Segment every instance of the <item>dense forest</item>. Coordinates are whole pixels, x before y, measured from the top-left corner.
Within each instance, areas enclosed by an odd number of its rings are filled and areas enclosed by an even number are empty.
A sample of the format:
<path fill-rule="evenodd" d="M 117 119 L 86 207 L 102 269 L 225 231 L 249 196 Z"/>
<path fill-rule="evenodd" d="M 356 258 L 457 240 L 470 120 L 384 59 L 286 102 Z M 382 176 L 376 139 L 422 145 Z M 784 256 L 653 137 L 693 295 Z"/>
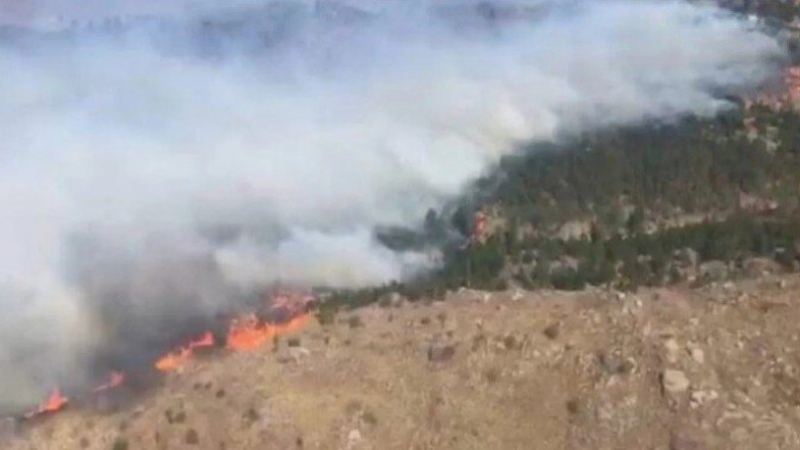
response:
<path fill-rule="evenodd" d="M 373 289 L 332 293 L 323 315 L 343 305 L 356 306 L 386 299 L 391 291 L 410 299 L 441 297 L 447 290 L 469 287 L 480 289 L 504 289 L 512 285 L 528 288 L 580 289 L 590 285 L 627 289 L 684 281 L 703 282 L 744 274 L 753 261 L 770 261 L 772 269 L 796 270 L 800 256 L 800 115 L 790 110 L 775 111 L 759 106 L 744 108 L 741 104 L 714 118 L 687 117 L 671 123 L 655 123 L 590 133 L 560 143 L 533 144 L 518 156 L 503 161 L 492 174 L 476 182 L 471 194 L 442 211 L 429 211 L 423 230 L 383 230 L 378 237 L 393 248 L 436 246 L 444 252 L 442 269 L 417 280 Z M 451 240 L 448 235 L 474 236 L 473 217 L 478 210 L 487 211 L 494 225 L 479 240 Z M 564 223 L 576 223 L 587 232 L 563 235 Z"/>

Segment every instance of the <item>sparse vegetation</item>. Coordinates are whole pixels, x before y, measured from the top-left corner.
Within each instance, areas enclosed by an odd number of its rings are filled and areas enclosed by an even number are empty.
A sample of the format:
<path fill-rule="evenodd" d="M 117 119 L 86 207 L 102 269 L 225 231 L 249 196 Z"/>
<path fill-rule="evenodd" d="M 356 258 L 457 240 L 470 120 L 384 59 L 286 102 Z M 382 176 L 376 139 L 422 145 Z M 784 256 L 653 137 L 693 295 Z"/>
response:
<path fill-rule="evenodd" d="M 257 412 L 255 408 L 251 407 L 245 412 L 245 417 L 248 421 L 253 422 L 257 421 L 260 417 L 259 413 Z"/>
<path fill-rule="evenodd" d="M 186 444 L 191 445 L 199 445 L 200 441 L 198 432 L 193 428 L 191 428 L 186 431 L 184 440 Z"/>
<path fill-rule="evenodd" d="M 520 348 L 521 344 L 513 334 L 508 334 L 510 335 L 506 335 L 503 339 L 503 343 L 504 347 L 508 350 L 516 350 Z"/>
<path fill-rule="evenodd" d="M 376 426 L 378 422 L 378 420 L 375 414 L 371 410 L 367 409 L 362 413 L 361 418 L 365 424 L 369 425 L 370 426 Z"/>
<path fill-rule="evenodd" d="M 301 341 L 299 337 L 291 337 L 287 339 L 287 345 L 290 347 L 298 347 L 301 345 Z"/>
<path fill-rule="evenodd" d="M 169 424 L 178 423 L 176 424 L 184 423 L 187 417 L 186 413 L 182 410 L 176 413 L 169 407 L 165 412 L 165 416 Z"/>
<path fill-rule="evenodd" d="M 578 414 L 580 410 L 580 403 L 578 399 L 573 397 L 574 398 L 569 399 L 566 404 L 566 408 L 569 413 L 573 415 Z"/>
<path fill-rule="evenodd" d="M 119 437 L 114 440 L 114 441 L 112 445 L 111 450 L 128 450 L 129 448 L 129 444 L 127 439 L 123 437 Z"/>
<path fill-rule="evenodd" d="M 548 338 L 552 340 L 556 339 L 559 336 L 560 332 L 560 325 L 557 323 L 553 323 L 545 328 L 543 332 L 544 335 Z"/>
<path fill-rule="evenodd" d="M 362 319 L 357 315 L 353 315 L 351 316 L 350 316 L 347 322 L 350 328 L 356 328 L 361 327 L 364 325 Z"/>
<path fill-rule="evenodd" d="M 499 380 L 500 376 L 500 371 L 496 368 L 490 368 L 486 370 L 485 375 L 486 381 L 491 384 L 495 383 Z"/>
<path fill-rule="evenodd" d="M 350 415 L 351 415 L 355 414 L 363 409 L 363 405 L 360 400 L 354 399 L 353 400 L 349 400 L 345 406 L 345 412 Z"/>

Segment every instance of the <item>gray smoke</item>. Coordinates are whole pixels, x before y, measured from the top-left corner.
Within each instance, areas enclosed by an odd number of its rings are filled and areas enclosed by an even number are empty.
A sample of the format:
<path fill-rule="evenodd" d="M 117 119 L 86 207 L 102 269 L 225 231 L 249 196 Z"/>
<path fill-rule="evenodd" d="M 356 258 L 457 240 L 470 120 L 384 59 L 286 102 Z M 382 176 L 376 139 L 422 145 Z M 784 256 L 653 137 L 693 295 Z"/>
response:
<path fill-rule="evenodd" d="M 391 281 L 432 267 L 426 253 L 392 251 L 377 243 L 373 231 L 377 225 L 420 226 L 426 210 L 441 205 L 523 143 L 592 128 L 674 117 L 684 113 L 712 114 L 727 106 L 716 95 L 750 89 L 772 74 L 783 53 L 774 39 L 713 7 L 670 1 L 554 1 L 537 4 L 400 1 L 389 3 L 352 0 L 351 4 L 245 1 L 236 8 L 214 8 L 212 2 L 193 2 L 190 9 L 173 8 L 160 19 L 138 20 L 122 15 L 71 31 L 4 33 L 0 47 L 0 362 L 0 410 L 24 407 L 39 400 L 56 382 L 79 386 L 98 374 L 93 359 L 162 344 L 177 331 L 254 298 L 272 282 L 352 288 Z M 65 0 L 58 14 L 85 16 L 93 9 Z M 132 0 L 104 3 L 121 8 L 137 4 Z"/>

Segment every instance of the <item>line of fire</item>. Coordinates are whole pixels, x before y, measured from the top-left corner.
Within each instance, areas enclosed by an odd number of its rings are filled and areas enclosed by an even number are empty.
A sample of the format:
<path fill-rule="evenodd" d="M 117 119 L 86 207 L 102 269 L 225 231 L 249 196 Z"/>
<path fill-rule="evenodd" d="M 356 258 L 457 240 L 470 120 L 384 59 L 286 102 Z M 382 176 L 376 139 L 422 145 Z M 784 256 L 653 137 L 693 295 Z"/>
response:
<path fill-rule="evenodd" d="M 264 311 L 245 313 L 227 320 L 224 333 L 216 333 L 211 330 L 202 331 L 193 336 L 185 336 L 185 343 L 175 348 L 167 350 L 149 366 L 142 371 L 159 374 L 178 370 L 198 352 L 221 349 L 232 351 L 249 351 L 273 344 L 276 337 L 301 330 L 306 324 L 313 308 L 318 301 L 312 293 L 282 290 L 273 292 L 267 295 L 268 301 Z M 71 394 L 63 391 L 61 387 L 55 385 L 49 396 L 38 406 L 22 414 L 20 419 L 31 420 L 50 415 L 66 408 L 73 400 L 73 395 L 84 401 L 93 397 L 104 395 L 118 389 L 126 384 L 129 378 L 128 374 L 120 370 L 112 370 L 107 376 L 106 380 L 88 391 Z"/>

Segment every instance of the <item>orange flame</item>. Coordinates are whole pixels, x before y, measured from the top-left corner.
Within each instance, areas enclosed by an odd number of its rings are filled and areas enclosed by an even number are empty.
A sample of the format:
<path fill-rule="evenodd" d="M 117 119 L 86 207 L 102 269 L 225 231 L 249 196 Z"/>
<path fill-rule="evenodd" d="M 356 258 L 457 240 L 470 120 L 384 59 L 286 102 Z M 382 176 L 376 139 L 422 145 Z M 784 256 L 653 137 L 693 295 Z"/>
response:
<path fill-rule="evenodd" d="M 168 371 L 176 369 L 185 361 L 191 357 L 195 348 L 213 346 L 215 342 L 213 335 L 210 331 L 206 331 L 199 339 L 190 342 L 186 345 L 172 352 L 168 353 L 156 361 L 154 365 L 158 370 L 164 371 Z"/>
<path fill-rule="evenodd" d="M 63 408 L 68 403 L 69 399 L 61 394 L 60 390 L 57 386 L 54 390 L 42 404 L 35 410 L 24 415 L 27 418 L 31 418 L 43 414 L 57 411 Z"/>
<path fill-rule="evenodd" d="M 307 314 L 298 315 L 294 317 L 287 322 L 277 324 L 259 321 L 252 313 L 233 321 L 230 326 L 226 342 L 227 348 L 234 350 L 252 350 L 270 341 L 276 336 L 296 331 L 302 329 L 308 318 Z"/>
<path fill-rule="evenodd" d="M 124 373 L 116 371 L 112 371 L 109 376 L 109 380 L 104 384 L 97 387 L 91 391 L 96 393 L 108 390 L 120 385 L 122 383 L 123 383 L 125 378 Z"/>

